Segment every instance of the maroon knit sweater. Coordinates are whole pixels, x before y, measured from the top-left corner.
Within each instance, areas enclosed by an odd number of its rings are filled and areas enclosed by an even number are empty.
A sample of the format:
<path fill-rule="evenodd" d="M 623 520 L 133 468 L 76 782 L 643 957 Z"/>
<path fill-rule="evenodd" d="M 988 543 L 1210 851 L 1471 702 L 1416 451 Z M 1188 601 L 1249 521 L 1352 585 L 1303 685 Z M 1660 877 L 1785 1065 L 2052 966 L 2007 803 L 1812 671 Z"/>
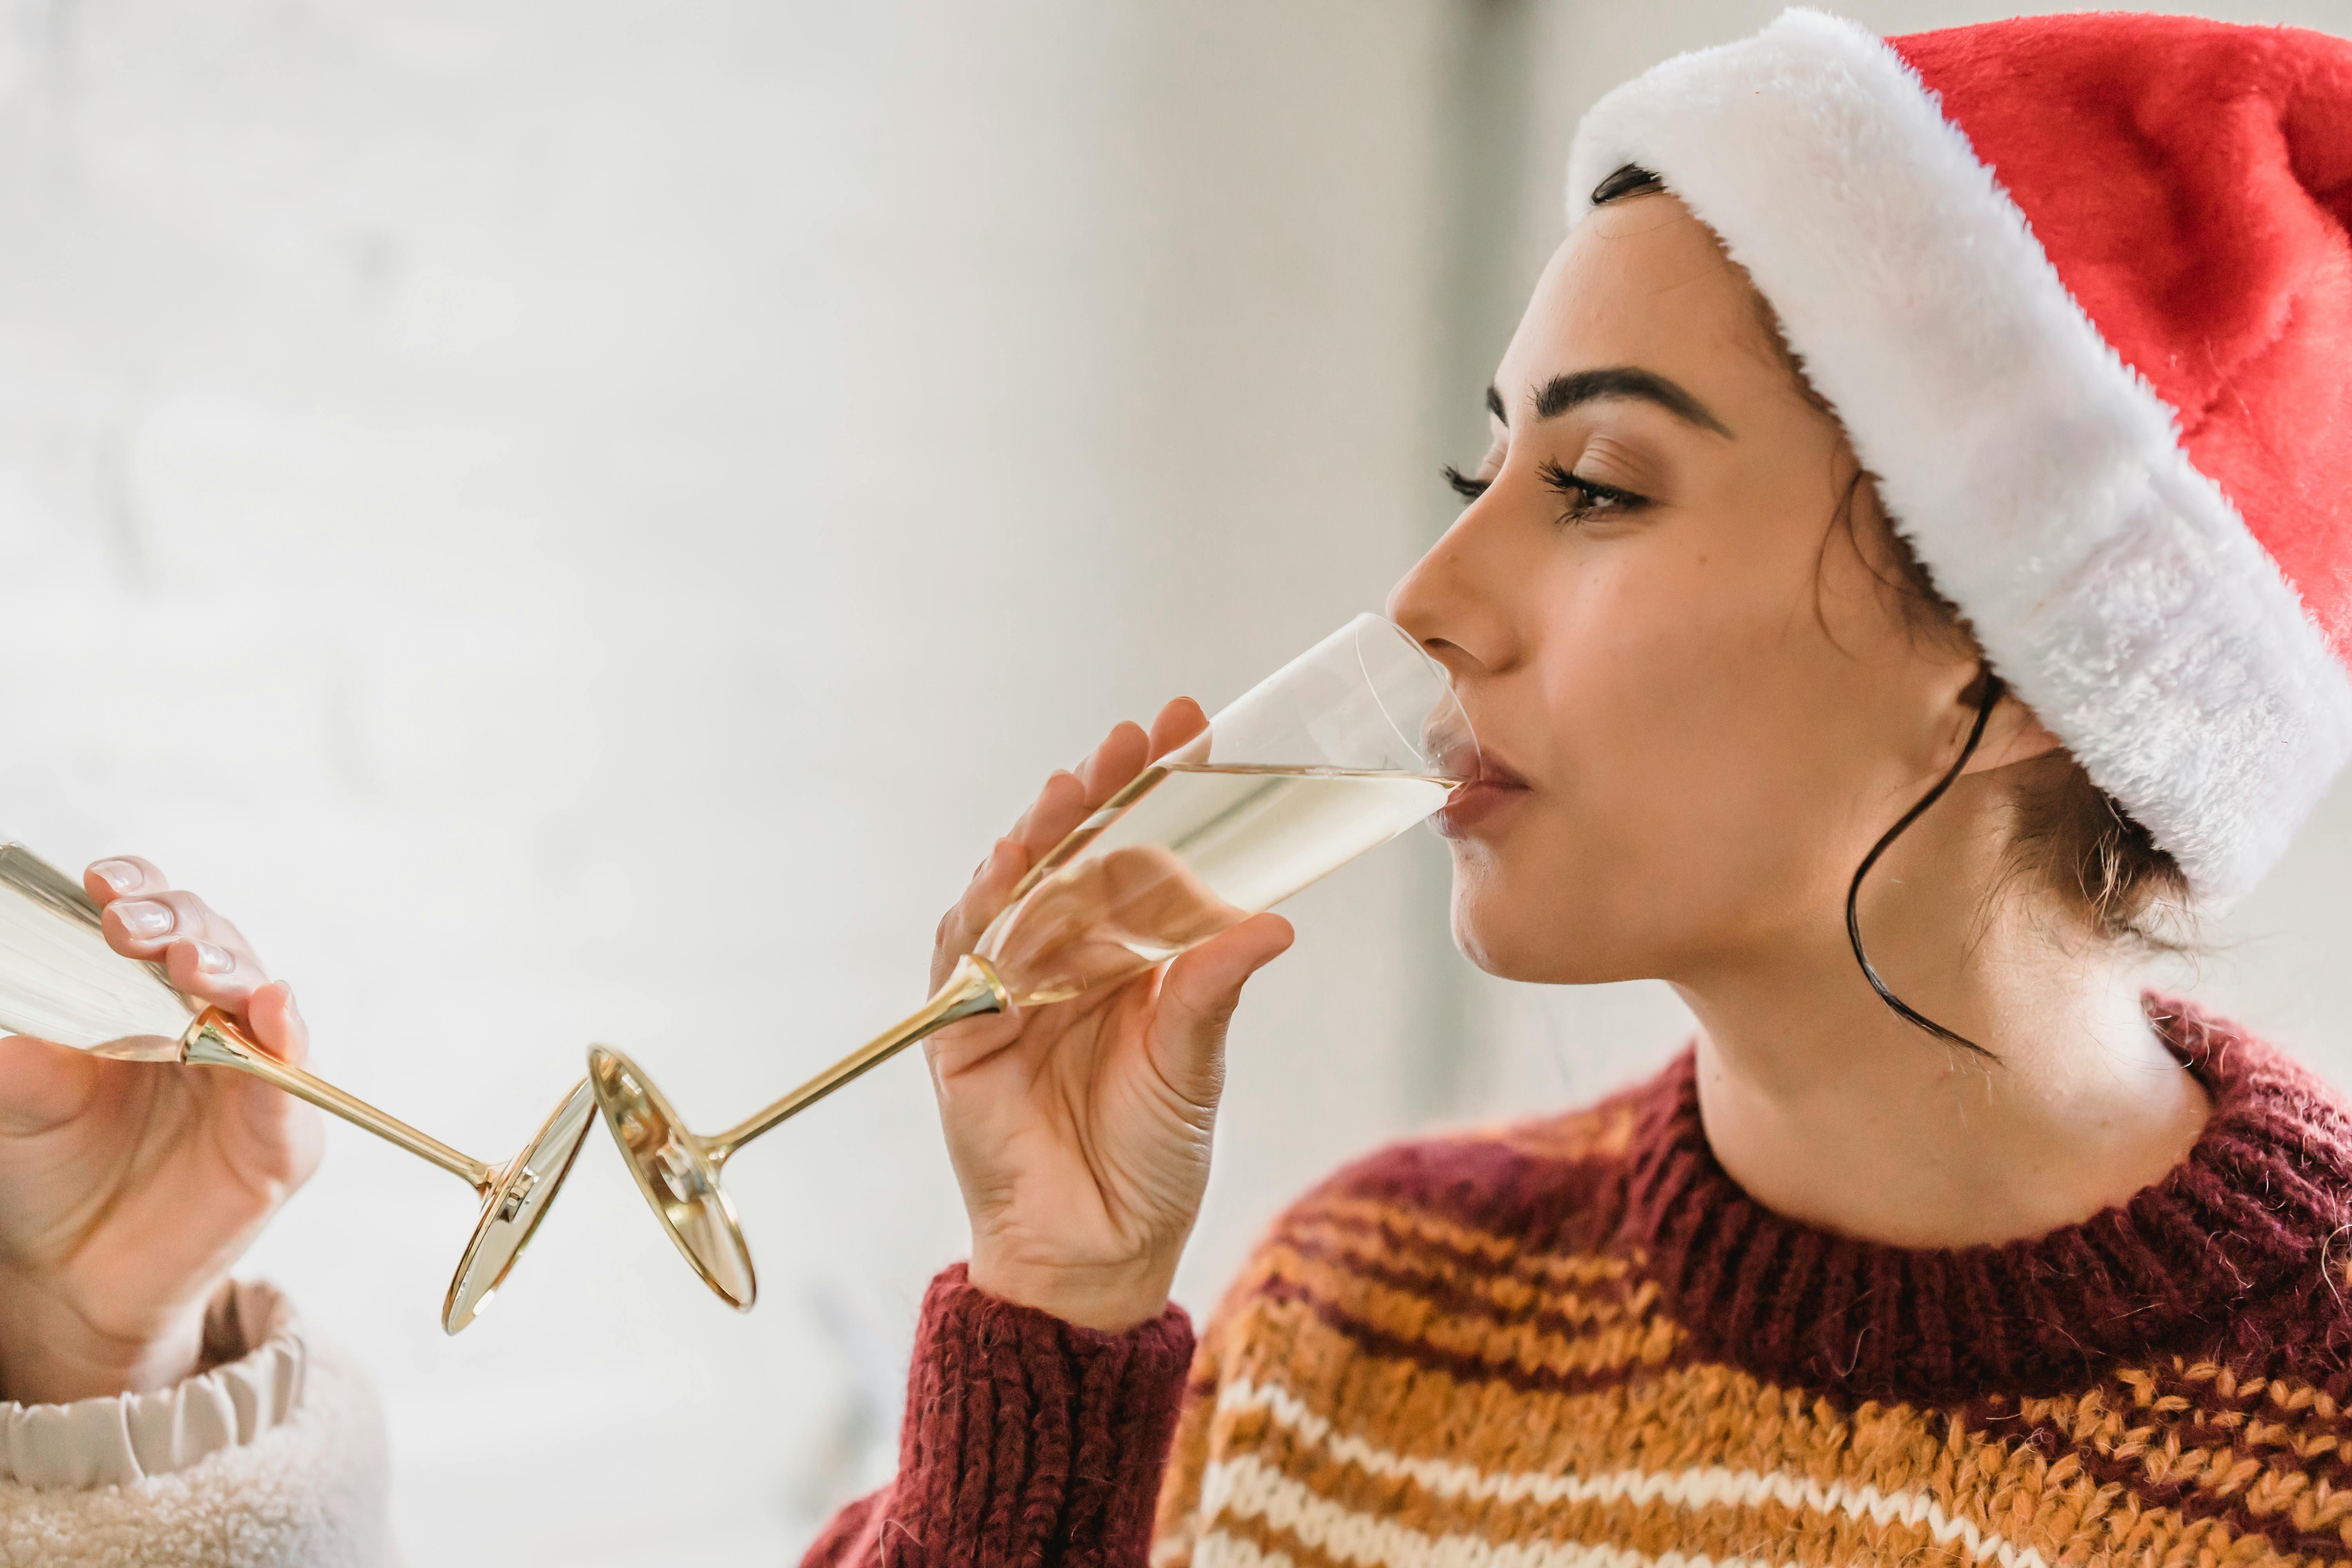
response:
<path fill-rule="evenodd" d="M 2184 1006 L 2152 1004 L 2151 1016 L 2214 1101 L 2200 1140 L 2165 1180 L 2078 1226 L 1999 1247 L 1915 1251 L 1849 1240 L 1780 1218 L 1749 1201 L 1715 1163 L 1699 1127 L 1690 1057 L 1588 1112 L 1398 1146 L 1339 1173 L 1279 1221 L 1224 1302 L 1186 1383 L 1192 1335 L 1181 1310 L 1119 1336 L 1093 1333 L 985 1296 L 951 1268 L 930 1289 L 915 1353 L 896 1482 L 843 1510 L 808 1554 L 810 1564 L 1328 1564 L 1576 1561 L 1595 1547 L 1681 1560 L 2055 1568 L 2063 1561 L 2193 1565 L 2352 1563 L 2352 1120 L 2334 1094 L 2275 1051 Z"/>

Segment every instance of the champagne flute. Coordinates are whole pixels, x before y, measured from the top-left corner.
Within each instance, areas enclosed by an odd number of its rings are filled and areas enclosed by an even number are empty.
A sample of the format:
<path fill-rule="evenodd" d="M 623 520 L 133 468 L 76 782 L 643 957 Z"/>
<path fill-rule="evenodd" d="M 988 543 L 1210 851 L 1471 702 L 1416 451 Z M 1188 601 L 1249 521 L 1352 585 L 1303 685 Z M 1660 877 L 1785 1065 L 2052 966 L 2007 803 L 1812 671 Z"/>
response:
<path fill-rule="evenodd" d="M 442 1325 L 453 1336 L 474 1320 L 507 1277 L 568 1173 L 593 1117 L 587 1083 L 575 1084 L 519 1154 L 499 1166 L 470 1157 L 264 1050 L 217 1008 L 203 1006 L 173 988 L 160 964 L 118 954 L 104 941 L 100 910 L 80 886 L 19 843 L 0 844 L 0 1030 L 116 1059 L 223 1067 L 247 1073 L 377 1135 L 464 1180 L 482 1196 L 482 1209 L 443 1302 Z"/>
<path fill-rule="evenodd" d="M 1218 713 L 1201 735 L 1148 767 L 1039 861 L 1015 887 L 1009 901 L 924 1007 L 742 1122 L 711 1137 L 691 1132 L 650 1078 L 619 1050 L 591 1047 L 589 1079 L 606 1122 L 646 1200 L 684 1257 L 719 1298 L 744 1310 L 756 1300 L 756 1273 L 719 1169 L 739 1149 L 939 1028 L 973 1016 L 1067 1000 L 1134 977 L 1278 902 L 1425 817 L 1477 771 L 1477 746 L 1444 670 L 1399 626 L 1370 614 L 1358 616 Z"/>

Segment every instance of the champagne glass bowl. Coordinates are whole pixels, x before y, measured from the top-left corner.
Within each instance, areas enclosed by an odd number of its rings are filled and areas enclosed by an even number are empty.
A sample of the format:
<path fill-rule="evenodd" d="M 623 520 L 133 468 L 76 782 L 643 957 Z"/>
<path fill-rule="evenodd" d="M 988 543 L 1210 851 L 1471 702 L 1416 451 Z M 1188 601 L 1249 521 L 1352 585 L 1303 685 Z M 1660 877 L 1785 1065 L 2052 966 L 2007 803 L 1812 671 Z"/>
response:
<path fill-rule="evenodd" d="M 746 1144 L 940 1028 L 974 1016 L 1064 1001 L 1130 979 L 1278 902 L 1425 817 L 1478 770 L 1475 738 L 1442 668 L 1402 629 L 1376 616 L 1360 615 L 1220 711 L 1200 736 L 1146 768 L 1032 868 L 975 945 L 921 1008 L 741 1122 L 712 1136 L 693 1133 L 650 1077 L 624 1053 L 604 1045 L 590 1048 L 588 1080 L 605 1121 L 648 1205 L 688 1262 L 719 1297 L 742 1310 L 756 1301 L 756 1271 L 720 1170 Z"/>
<path fill-rule="evenodd" d="M 219 1067 L 249 1074 L 365 1130 L 464 1180 L 481 1196 L 481 1209 L 444 1300 L 441 1324 L 452 1335 L 467 1326 L 505 1280 L 568 1175 L 593 1117 L 592 1091 L 584 1081 L 574 1084 L 516 1156 L 495 1165 L 463 1153 L 260 1047 L 221 1011 L 194 1003 L 173 987 L 159 965 L 118 954 L 104 942 L 99 909 L 80 886 L 19 843 L 0 844 L 0 1030 L 116 1059 Z"/>

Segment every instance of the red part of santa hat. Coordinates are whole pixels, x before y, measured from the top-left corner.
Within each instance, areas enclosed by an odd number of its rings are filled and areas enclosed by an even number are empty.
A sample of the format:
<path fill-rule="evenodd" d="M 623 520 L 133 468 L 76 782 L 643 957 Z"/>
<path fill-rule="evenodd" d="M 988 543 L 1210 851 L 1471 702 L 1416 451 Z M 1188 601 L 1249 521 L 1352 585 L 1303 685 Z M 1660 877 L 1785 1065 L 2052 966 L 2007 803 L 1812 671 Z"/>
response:
<path fill-rule="evenodd" d="M 1653 171 L 1708 225 L 1770 301 L 1815 387 L 1834 405 L 1901 531 L 1972 626 L 1994 668 L 2211 899 L 2242 893 L 2273 862 L 2352 749 L 2352 43 L 2307 31 L 2114 12 L 2016 20 L 1887 39 L 1822 13 L 1792 9 L 1753 38 L 1671 60 L 1607 96 L 1580 126 L 1570 161 L 1571 216 L 1605 176 L 1629 163 Z"/>

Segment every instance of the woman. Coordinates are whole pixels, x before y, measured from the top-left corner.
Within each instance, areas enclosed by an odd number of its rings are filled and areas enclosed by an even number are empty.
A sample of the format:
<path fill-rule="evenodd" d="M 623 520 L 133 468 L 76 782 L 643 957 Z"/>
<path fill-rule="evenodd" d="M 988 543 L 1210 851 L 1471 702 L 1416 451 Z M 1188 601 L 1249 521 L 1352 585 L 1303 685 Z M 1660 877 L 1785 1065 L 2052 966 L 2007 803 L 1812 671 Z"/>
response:
<path fill-rule="evenodd" d="M 967 1023 L 933 1038 L 930 1062 L 974 1245 L 928 1298 L 894 1484 L 836 1518 L 814 1563 L 1244 1564 L 2338 1560 L 2350 1556 L 2352 1126 L 2334 1097 L 2268 1047 L 2137 984 L 2160 905 L 2237 892 L 2273 858 L 2347 751 L 2352 446 L 2352 46 L 2314 35 L 2117 15 L 2015 22 L 1885 42 L 1817 14 L 1791 13 L 1751 41 L 1664 65 L 1594 109 L 1570 158 L 1574 222 L 1494 378 L 1493 439 L 1458 522 L 1392 594 L 1391 613 L 1448 667 L 1486 751 L 1486 774 L 1448 804 L 1457 940 L 1488 971 L 1529 982 L 1669 979 L 1702 1026 L 1694 1050 L 1657 1078 L 1580 1114 L 1394 1148 L 1337 1175 L 1279 1220 L 1195 1347 L 1166 1292 L 1205 1181 L 1225 1017 L 1287 930 L 1262 915 L 1108 999 Z M 1030 862 L 1202 716 L 1179 703 L 1049 783 L 941 926 L 933 978 L 971 944 Z M 1932 799 L 1873 866 L 1847 926 L 1849 886 L 1890 827 Z"/>
<path fill-rule="evenodd" d="M 1110 995 L 958 1026 L 929 1049 L 974 1247 L 926 1300 L 895 1483 L 842 1512 L 810 1553 L 813 1563 L 1548 1563 L 2339 1560 L 2352 1553 L 2347 1423 L 2352 1125 L 2327 1090 L 2228 1025 L 2141 993 L 2135 974 L 2170 906 L 2229 897 L 2261 874 L 2352 746 L 2352 543 L 2344 527 L 2352 429 L 2340 369 L 2352 318 L 2352 47 L 2312 35 L 2116 15 L 2008 23 L 1887 42 L 1795 12 L 1753 40 L 1664 65 L 1596 108 L 1571 156 L 1579 211 L 1494 379 L 1492 450 L 1460 484 L 1464 515 L 1394 593 L 1391 612 L 1451 670 L 1487 758 L 1439 819 L 1454 847 L 1456 937 L 1491 972 L 1536 982 L 1669 979 L 1701 1022 L 1689 1055 L 1590 1111 L 1394 1148 L 1335 1176 L 1279 1221 L 1196 1345 L 1167 1290 L 1205 1183 L 1226 1018 L 1288 928 L 1262 915 Z M 1202 717 L 1180 701 L 1050 781 L 940 927 L 933 977 L 968 948 L 1032 860 Z"/>

